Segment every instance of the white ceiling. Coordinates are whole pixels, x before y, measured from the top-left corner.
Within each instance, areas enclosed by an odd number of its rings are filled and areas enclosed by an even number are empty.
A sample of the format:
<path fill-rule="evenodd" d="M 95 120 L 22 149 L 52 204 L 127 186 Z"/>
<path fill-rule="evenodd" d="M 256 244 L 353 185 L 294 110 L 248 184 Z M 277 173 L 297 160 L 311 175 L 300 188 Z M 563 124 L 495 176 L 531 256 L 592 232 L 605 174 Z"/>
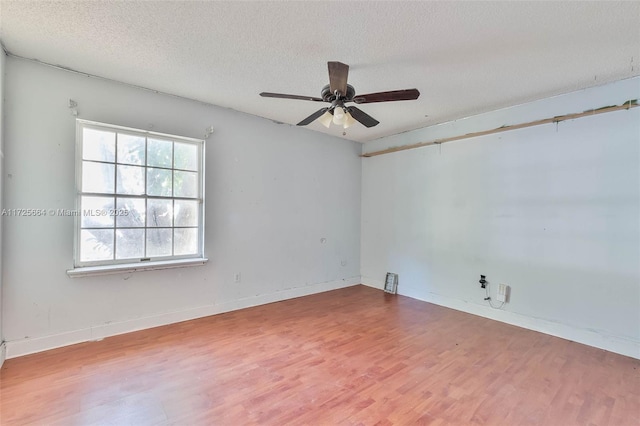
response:
<path fill-rule="evenodd" d="M 328 81 L 327 61 L 340 61 L 350 65 L 349 81 L 359 94 L 416 87 L 421 93 L 419 100 L 360 105 L 361 109 L 382 122 L 370 130 L 357 123 L 346 132 L 336 126 L 326 129 L 316 121 L 307 128 L 361 142 L 628 77 L 640 75 L 640 1 L 627 2 L 350 2 L 280 2 L 86 1 L 38 2 L 0 0 L 0 40 L 11 54 L 229 108 L 293 125 L 325 104 L 305 101 L 261 98 L 258 94 L 263 91 L 316 96 Z"/>

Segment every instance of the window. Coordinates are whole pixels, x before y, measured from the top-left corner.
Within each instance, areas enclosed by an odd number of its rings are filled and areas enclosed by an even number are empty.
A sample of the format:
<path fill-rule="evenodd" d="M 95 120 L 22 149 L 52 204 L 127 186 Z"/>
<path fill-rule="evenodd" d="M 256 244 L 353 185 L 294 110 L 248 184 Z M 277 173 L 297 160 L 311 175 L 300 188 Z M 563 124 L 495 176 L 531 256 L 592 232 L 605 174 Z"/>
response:
<path fill-rule="evenodd" d="M 180 265 L 185 260 L 206 260 L 203 255 L 204 171 L 204 141 L 85 121 L 77 119 L 77 195 L 75 253 L 75 268 L 97 267 L 96 271 L 105 270 L 104 265 L 123 266 L 115 269 L 133 269 L 163 265 Z"/>

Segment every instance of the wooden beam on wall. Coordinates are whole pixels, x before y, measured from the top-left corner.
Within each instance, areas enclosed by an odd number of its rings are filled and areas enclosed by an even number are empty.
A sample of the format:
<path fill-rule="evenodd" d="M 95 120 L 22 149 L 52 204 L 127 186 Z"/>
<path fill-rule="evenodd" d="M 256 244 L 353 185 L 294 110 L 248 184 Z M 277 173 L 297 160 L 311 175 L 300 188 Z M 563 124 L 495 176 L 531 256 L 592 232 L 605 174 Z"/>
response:
<path fill-rule="evenodd" d="M 634 99 L 626 102 L 621 105 L 604 107 L 579 113 L 574 113 L 518 124 L 505 126 L 489 130 L 476 132 L 424 142 L 408 145 L 394 147 L 362 154 L 361 156 L 366 158 L 381 155 L 418 148 L 471 138 L 536 126 L 545 124 L 558 123 L 563 121 L 581 118 L 621 110 L 629 110 L 627 109 L 638 107 L 638 100 Z"/>

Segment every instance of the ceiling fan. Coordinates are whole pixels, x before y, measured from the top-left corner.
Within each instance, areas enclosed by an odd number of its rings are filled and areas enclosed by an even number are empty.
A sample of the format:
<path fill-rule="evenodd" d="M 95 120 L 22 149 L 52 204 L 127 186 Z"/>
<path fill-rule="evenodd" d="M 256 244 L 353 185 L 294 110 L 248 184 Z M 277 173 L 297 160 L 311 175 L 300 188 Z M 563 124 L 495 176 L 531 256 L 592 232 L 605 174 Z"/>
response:
<path fill-rule="evenodd" d="M 369 128 L 378 125 L 378 121 L 355 106 L 345 106 L 345 103 L 352 102 L 357 104 L 409 100 L 416 100 L 420 94 L 417 89 L 411 89 L 380 92 L 361 95 L 356 95 L 354 87 L 347 83 L 349 66 L 345 63 L 328 61 L 329 84 L 323 87 L 320 98 L 316 97 L 265 92 L 260 93 L 260 96 L 265 97 L 303 100 L 319 102 L 327 102 L 331 104 L 329 107 L 323 108 L 315 112 L 297 124 L 299 126 L 307 125 L 317 119 L 328 128 L 332 122 L 338 125 L 342 125 L 345 129 L 357 121 Z"/>

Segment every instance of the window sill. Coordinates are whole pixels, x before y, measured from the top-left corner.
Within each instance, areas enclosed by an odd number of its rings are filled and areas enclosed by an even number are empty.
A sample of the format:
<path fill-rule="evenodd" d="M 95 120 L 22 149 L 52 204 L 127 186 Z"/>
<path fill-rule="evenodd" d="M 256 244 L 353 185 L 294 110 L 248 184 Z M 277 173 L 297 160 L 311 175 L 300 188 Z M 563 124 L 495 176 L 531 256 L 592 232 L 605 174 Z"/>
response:
<path fill-rule="evenodd" d="M 89 276 L 104 275 L 122 273 L 152 270 L 197 266 L 201 266 L 208 262 L 208 258 L 193 258 L 186 259 L 150 262 L 145 262 L 111 265 L 100 266 L 80 267 L 67 270 L 67 275 L 72 278 Z"/>

